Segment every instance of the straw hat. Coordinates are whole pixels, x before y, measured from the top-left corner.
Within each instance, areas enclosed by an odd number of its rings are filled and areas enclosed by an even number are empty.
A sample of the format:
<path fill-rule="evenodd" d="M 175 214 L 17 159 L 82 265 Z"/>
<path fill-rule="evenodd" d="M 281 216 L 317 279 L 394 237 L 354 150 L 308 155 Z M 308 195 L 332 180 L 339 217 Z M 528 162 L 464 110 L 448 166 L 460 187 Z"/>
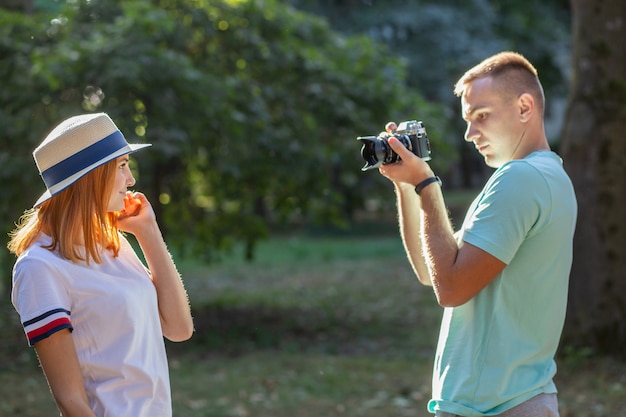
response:
<path fill-rule="evenodd" d="M 48 190 L 35 203 L 35 207 L 66 188 L 83 176 L 94 169 L 118 157 L 152 145 L 148 144 L 128 144 L 125 138 L 108 115 L 104 113 L 77 115 L 64 121 L 51 131 L 41 144 L 34 150 L 33 155 L 40 174 Z"/>

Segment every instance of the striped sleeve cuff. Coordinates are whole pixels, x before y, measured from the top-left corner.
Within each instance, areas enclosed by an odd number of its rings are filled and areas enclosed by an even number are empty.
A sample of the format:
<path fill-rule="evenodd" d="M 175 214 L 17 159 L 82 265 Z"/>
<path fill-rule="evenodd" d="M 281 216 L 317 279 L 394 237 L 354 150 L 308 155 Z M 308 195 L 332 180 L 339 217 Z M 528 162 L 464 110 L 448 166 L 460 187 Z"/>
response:
<path fill-rule="evenodd" d="M 66 328 L 72 331 L 73 329 L 70 318 L 70 311 L 60 308 L 49 311 L 23 323 L 23 325 L 28 341 L 29 346 L 33 346 L 37 342 L 44 339 L 61 330 Z"/>

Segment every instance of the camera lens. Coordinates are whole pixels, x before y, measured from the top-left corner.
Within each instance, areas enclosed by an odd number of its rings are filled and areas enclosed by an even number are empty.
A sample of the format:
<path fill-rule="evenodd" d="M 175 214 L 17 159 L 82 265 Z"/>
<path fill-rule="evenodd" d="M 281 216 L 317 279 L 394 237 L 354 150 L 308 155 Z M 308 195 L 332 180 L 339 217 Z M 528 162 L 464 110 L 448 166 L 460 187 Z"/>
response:
<path fill-rule="evenodd" d="M 391 149 L 386 140 L 379 137 L 371 136 L 367 136 L 365 137 L 358 137 L 357 140 L 360 140 L 363 144 L 361 150 L 361 154 L 366 163 L 362 170 L 366 170 L 376 168 L 383 164 L 392 163 L 398 159 L 397 154 Z"/>
<path fill-rule="evenodd" d="M 399 155 L 389 146 L 387 141 L 391 135 L 386 132 L 381 132 L 380 136 L 369 136 L 357 137 L 357 140 L 362 142 L 361 154 L 366 163 L 362 170 L 364 171 L 378 167 L 384 164 L 397 163 L 400 159 Z M 420 122 L 414 120 L 401 123 L 392 135 L 400 141 L 404 147 L 423 160 L 427 161 L 431 159 L 430 154 L 430 146 L 426 132 L 422 122 Z"/>

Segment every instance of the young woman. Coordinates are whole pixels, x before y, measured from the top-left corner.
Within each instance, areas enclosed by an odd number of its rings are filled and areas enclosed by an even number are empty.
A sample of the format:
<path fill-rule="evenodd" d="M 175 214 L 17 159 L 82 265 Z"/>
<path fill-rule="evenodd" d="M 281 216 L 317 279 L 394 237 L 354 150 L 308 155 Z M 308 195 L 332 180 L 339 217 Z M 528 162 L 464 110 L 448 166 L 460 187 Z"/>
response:
<path fill-rule="evenodd" d="M 151 205 L 143 194 L 128 191 L 136 182 L 129 168 L 129 153 L 150 145 L 130 145 L 107 114 L 100 113 L 76 116 L 64 121 L 51 132 L 33 154 L 47 189 L 32 209 L 26 211 L 10 237 L 9 250 L 18 256 L 13 272 L 12 301 L 20 316 L 30 346 L 34 346 L 58 408 L 63 416 L 132 417 L 170 417 L 172 413 L 168 366 L 163 337 L 173 341 L 184 341 L 192 336 L 193 326 L 189 303 L 183 284 L 164 242 Z M 147 264 L 146 269 L 122 233 L 127 231 L 136 237 Z"/>

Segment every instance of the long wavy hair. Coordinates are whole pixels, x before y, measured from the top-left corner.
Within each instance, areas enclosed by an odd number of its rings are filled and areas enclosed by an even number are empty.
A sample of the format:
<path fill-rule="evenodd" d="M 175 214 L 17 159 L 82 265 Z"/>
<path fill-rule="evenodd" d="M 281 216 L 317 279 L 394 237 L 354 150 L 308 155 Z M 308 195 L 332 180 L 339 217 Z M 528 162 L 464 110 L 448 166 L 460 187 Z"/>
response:
<path fill-rule="evenodd" d="M 10 239 L 7 248 L 18 257 L 35 242 L 40 233 L 47 233 L 52 239 L 51 244 L 43 247 L 52 251 L 57 250 L 62 258 L 75 262 L 83 261 L 88 264 L 92 261 L 102 264 L 102 249 L 111 250 L 116 257 L 119 253 L 120 243 L 117 224 L 118 212 L 108 212 L 108 203 L 113 187 L 116 165 L 115 159 L 91 171 L 64 190 L 55 195 L 37 207 L 25 211 L 10 234 Z"/>

